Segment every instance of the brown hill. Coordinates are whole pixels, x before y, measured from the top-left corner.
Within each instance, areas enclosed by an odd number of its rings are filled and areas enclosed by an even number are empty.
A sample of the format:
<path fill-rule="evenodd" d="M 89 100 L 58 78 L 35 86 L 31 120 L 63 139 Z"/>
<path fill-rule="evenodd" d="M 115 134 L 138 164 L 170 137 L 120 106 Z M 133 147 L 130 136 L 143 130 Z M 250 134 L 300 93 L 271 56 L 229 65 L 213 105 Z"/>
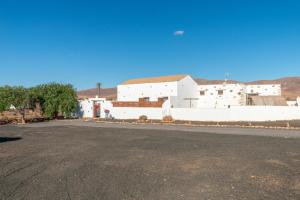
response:
<path fill-rule="evenodd" d="M 116 99 L 117 95 L 117 88 L 101 88 L 100 93 L 100 97 L 104 98 L 111 99 L 111 100 Z M 93 89 L 89 89 L 76 92 L 79 99 L 89 98 L 96 97 L 94 96 L 98 95 L 98 89 L 96 88 L 91 88 Z"/>

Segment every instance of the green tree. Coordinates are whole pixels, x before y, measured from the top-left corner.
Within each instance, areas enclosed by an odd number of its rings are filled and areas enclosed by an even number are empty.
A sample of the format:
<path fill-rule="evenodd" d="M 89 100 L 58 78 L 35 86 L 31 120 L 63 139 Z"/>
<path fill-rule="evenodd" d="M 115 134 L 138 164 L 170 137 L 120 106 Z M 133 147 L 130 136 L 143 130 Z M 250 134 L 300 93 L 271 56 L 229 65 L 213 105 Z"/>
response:
<path fill-rule="evenodd" d="M 9 109 L 11 105 L 15 106 L 20 112 L 24 114 L 25 108 L 29 108 L 34 109 L 38 103 L 41 106 L 44 116 L 51 118 L 55 118 L 59 115 L 64 115 L 62 116 L 68 117 L 77 110 L 77 97 L 76 92 L 72 85 L 68 84 L 49 83 L 49 84 L 38 85 L 38 86 L 27 89 L 21 86 L 15 87 L 8 86 L 0 87 L 0 112 L 4 111 Z"/>
<path fill-rule="evenodd" d="M 50 84 L 45 84 L 37 86 L 34 90 L 34 93 L 39 101 L 45 116 L 52 118 L 56 118 L 58 115 L 62 115 L 66 117 L 68 117 L 77 110 L 77 103 L 78 105 L 77 99 L 76 92 L 72 85 L 68 84 L 48 83 Z"/>
<path fill-rule="evenodd" d="M 17 107 L 15 108 L 20 110 L 25 108 L 28 104 L 28 91 L 26 88 L 19 86 L 15 87 L 7 86 L 3 86 L 5 87 L 0 87 L 0 111 L 8 110 L 12 104 L 14 106 Z"/>

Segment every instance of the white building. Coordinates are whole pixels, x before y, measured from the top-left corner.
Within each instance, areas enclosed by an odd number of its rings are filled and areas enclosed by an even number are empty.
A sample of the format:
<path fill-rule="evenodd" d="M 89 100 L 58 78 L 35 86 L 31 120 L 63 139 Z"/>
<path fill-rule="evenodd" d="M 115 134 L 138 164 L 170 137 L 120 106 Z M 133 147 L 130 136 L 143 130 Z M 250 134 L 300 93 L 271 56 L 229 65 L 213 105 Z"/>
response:
<path fill-rule="evenodd" d="M 269 97 L 268 99 L 270 102 L 270 98 L 278 99 L 281 95 L 281 84 L 257 85 L 246 85 L 241 83 L 231 84 L 227 84 L 225 81 L 223 84 L 203 85 L 198 85 L 198 107 L 203 108 L 229 108 L 233 106 L 238 106 L 251 105 L 251 98 L 249 102 L 249 98 L 253 96 Z"/>
<path fill-rule="evenodd" d="M 255 95 L 255 94 L 259 96 L 281 96 L 281 85 L 279 84 L 257 84 L 255 85 L 246 85 L 246 92 L 247 94 L 251 94 Z"/>
<path fill-rule="evenodd" d="M 112 102 L 102 98 L 91 98 L 80 100 L 80 116 L 84 118 L 103 118 L 112 117 L 118 119 L 139 119 L 140 116 L 145 115 L 150 119 L 162 120 L 166 116 L 171 116 L 176 120 L 221 121 L 254 121 L 300 119 L 299 107 L 288 107 L 286 101 L 281 95 L 281 87 L 279 84 L 259 85 L 248 85 L 241 83 L 231 83 L 198 85 L 192 77 L 188 75 L 175 75 L 171 76 L 167 76 L 143 78 L 128 80 L 117 86 L 117 100 Z M 300 98 L 297 98 L 297 104 L 300 105 Z"/>
<path fill-rule="evenodd" d="M 246 105 L 245 85 L 241 84 L 227 84 L 224 82 L 223 84 L 205 85 L 198 85 L 198 107 L 203 108 L 222 108 L 226 107 L 228 108 L 232 106 L 237 106 Z"/>
<path fill-rule="evenodd" d="M 174 75 L 172 76 L 167 76 L 144 78 L 134 79 L 126 81 L 116 87 L 118 91 L 117 96 L 117 102 L 138 102 L 142 99 L 147 102 L 156 102 L 160 100 L 160 99 L 169 100 L 172 107 L 196 107 L 198 102 L 194 100 L 197 98 L 197 88 L 198 86 L 191 76 L 187 75 Z"/>

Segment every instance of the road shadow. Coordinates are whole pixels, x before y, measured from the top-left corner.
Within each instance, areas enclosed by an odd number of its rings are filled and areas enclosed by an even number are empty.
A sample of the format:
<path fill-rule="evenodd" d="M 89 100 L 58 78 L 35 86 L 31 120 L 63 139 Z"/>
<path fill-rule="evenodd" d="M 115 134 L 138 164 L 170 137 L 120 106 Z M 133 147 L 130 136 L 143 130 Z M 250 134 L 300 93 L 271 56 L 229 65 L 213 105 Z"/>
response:
<path fill-rule="evenodd" d="M 21 137 L 0 137 L 0 143 L 8 142 L 15 141 L 22 139 Z"/>

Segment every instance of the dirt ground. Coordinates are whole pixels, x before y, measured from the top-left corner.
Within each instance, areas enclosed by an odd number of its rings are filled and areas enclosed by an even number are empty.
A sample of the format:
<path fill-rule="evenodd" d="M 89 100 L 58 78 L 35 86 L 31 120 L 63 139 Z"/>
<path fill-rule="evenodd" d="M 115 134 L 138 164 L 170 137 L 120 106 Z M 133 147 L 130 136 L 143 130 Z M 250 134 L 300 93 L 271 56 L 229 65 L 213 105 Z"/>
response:
<path fill-rule="evenodd" d="M 274 200 L 293 199 L 300 199 L 300 138 L 292 138 L 239 135 L 208 133 L 200 131 L 189 132 L 175 130 L 139 129 L 104 127 L 72 126 L 66 125 L 57 127 L 53 121 L 51 126 L 40 127 L 18 126 L 9 125 L 0 127 L 0 199 L 123 199 L 218 199 L 270 199 Z"/>

